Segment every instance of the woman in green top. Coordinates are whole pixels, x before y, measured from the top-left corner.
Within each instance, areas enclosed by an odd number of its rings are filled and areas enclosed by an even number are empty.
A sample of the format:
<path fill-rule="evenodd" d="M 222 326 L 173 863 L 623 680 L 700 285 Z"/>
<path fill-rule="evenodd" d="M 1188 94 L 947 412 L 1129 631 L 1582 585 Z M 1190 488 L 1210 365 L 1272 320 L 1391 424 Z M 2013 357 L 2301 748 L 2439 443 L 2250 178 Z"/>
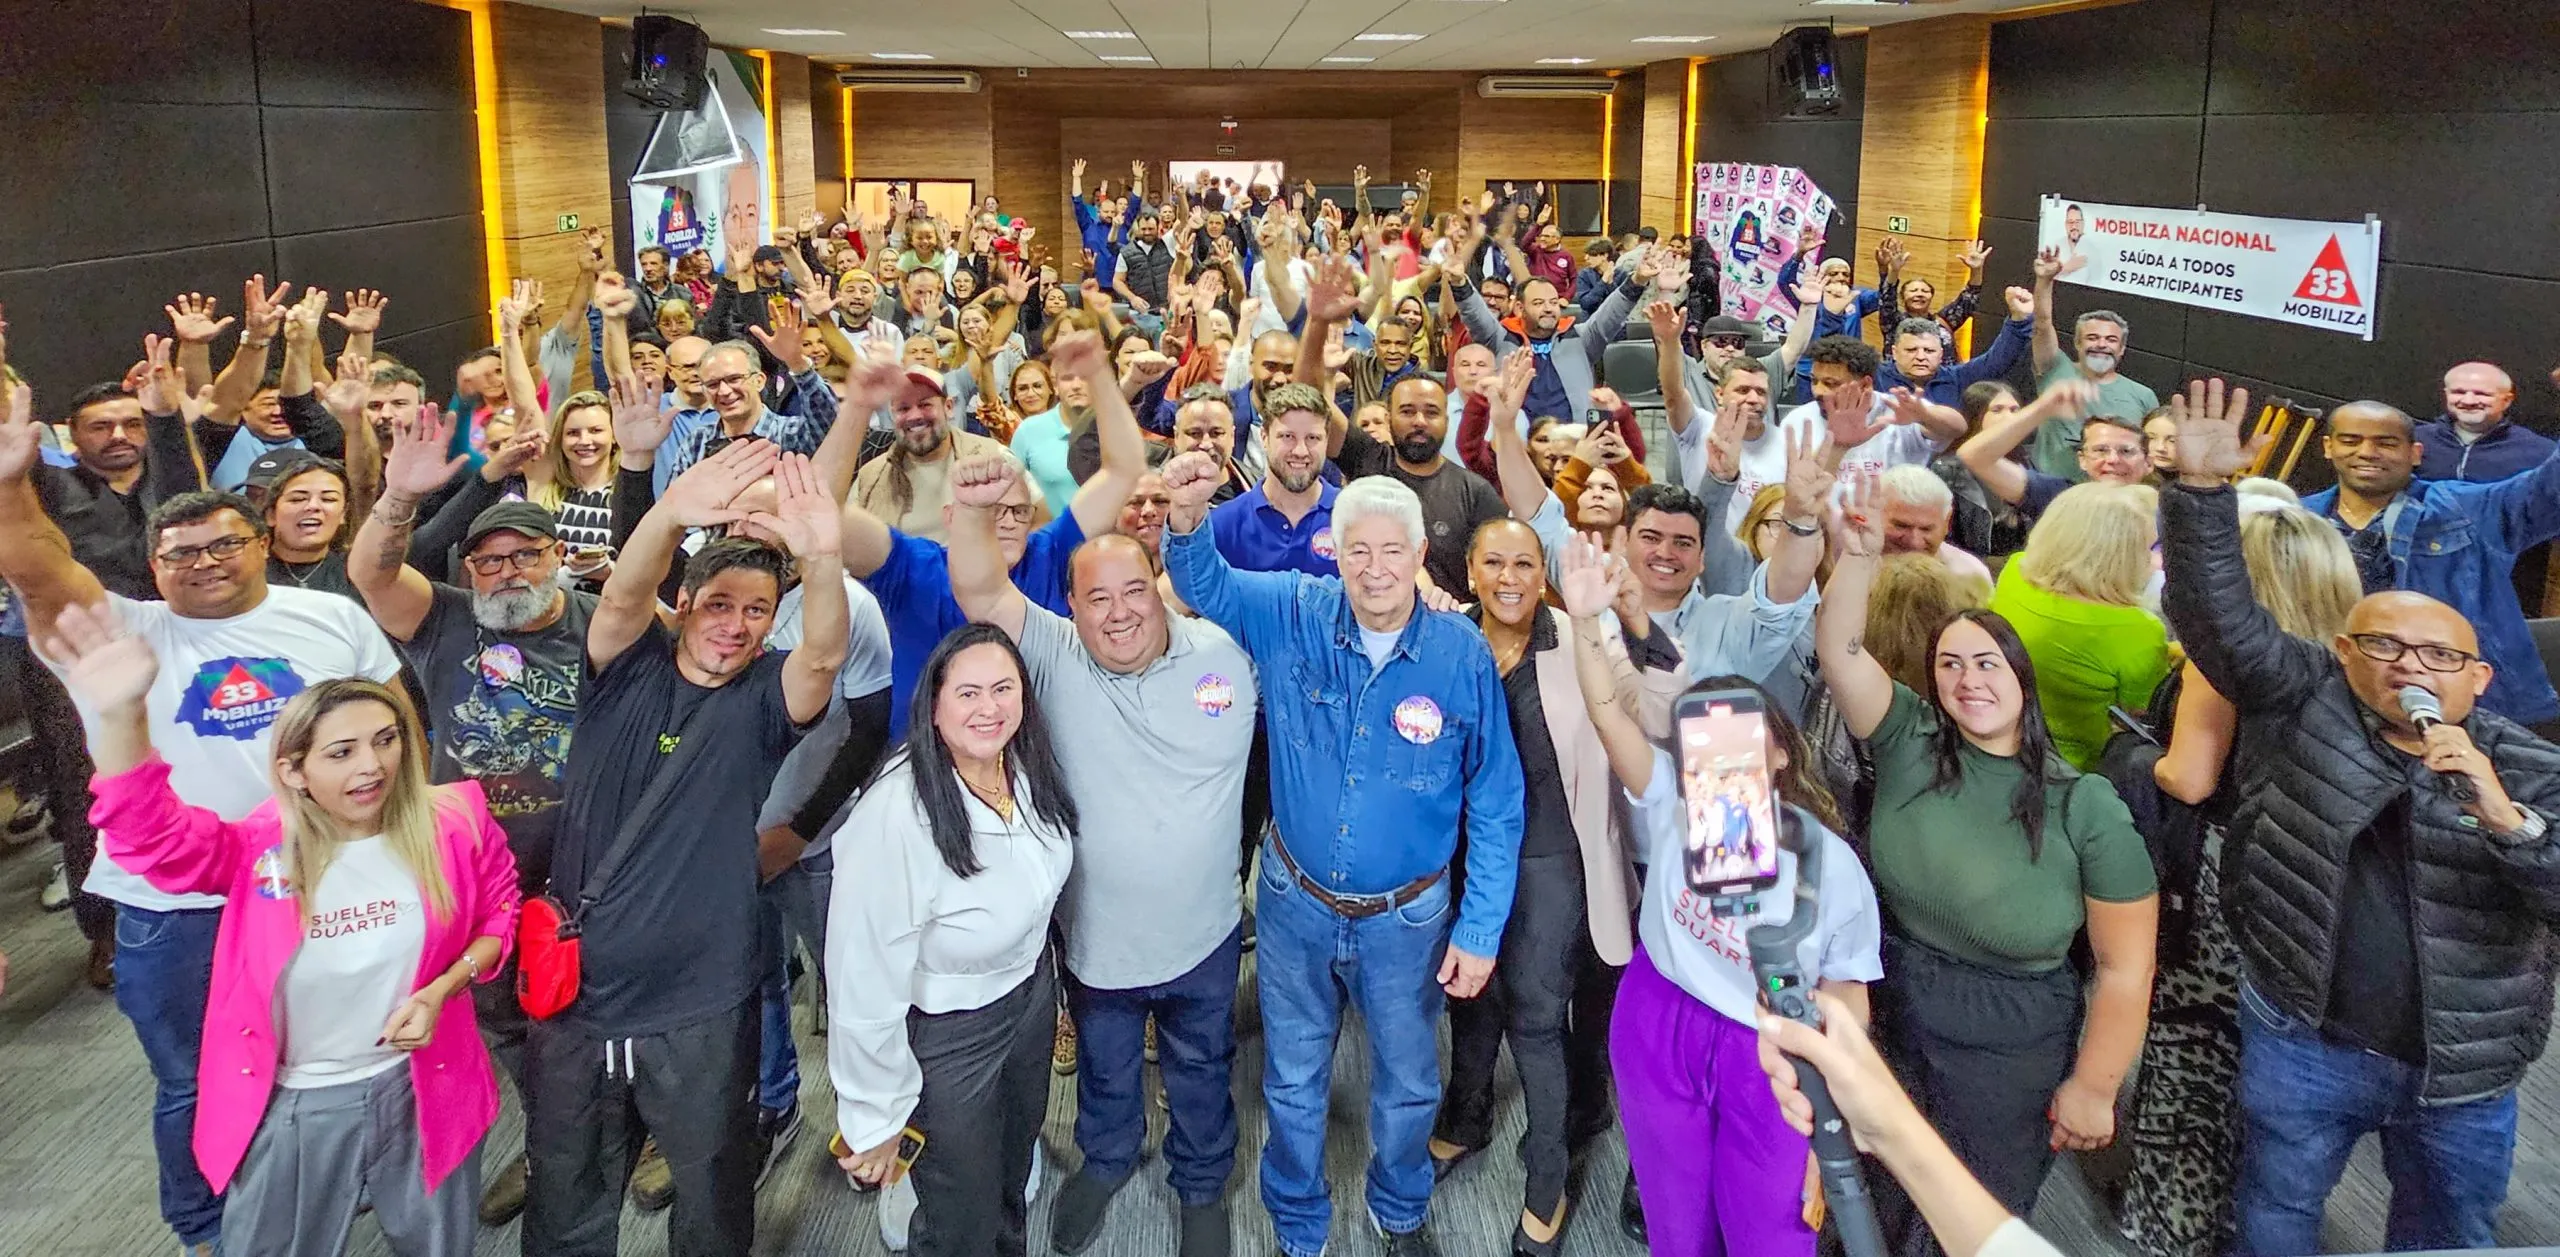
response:
<path fill-rule="evenodd" d="M 2091 483 L 2064 490 L 2038 519 L 2023 550 L 2001 573 L 1989 608 L 2009 622 L 2034 662 L 2038 695 L 2058 753 L 2076 769 L 2093 770 L 2110 734 L 2109 705 L 2142 712 L 2171 667 L 2163 622 L 2141 603 L 2155 573 L 2157 491 L 2146 486 Z"/>
<path fill-rule="evenodd" d="M 1836 566 L 1817 617 L 1817 649 L 1824 680 L 1844 724 L 1870 747 L 1877 777 L 1867 845 L 1887 926 L 1883 981 L 1875 988 L 1876 1024 L 1924 1110 L 1976 1176 L 2015 1214 L 2031 1210 L 2055 1150 L 2100 1148 L 2113 1140 L 2116 1092 L 2143 1044 L 2156 944 L 2157 888 L 2148 855 L 2123 804 L 2105 778 L 2079 774 L 2056 755 L 2037 700 L 2036 669 L 2009 623 L 1993 611 L 1963 611 L 1935 633 L 1929 697 L 1896 683 L 1861 644 L 1869 596 L 1884 542 L 1875 480 L 1862 475 L 1834 519 Z M 2084 1025 L 2081 977 L 2065 962 L 2084 924 L 2097 962 Z M 1932 1251 L 1916 1218 L 1902 1218 L 1917 1245 L 1899 1251 Z"/>

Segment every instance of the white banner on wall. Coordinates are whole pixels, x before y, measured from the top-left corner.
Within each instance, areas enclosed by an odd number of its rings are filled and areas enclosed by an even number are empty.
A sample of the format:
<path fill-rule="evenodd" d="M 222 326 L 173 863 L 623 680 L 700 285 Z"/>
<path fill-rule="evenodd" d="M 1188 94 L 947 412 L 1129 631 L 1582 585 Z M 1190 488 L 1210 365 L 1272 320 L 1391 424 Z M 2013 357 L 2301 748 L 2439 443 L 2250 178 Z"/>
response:
<path fill-rule="evenodd" d="M 2041 199 L 2038 246 L 2060 250 L 2065 282 L 2267 319 L 2311 326 L 2373 340 L 2381 225 L 2375 217 L 2359 222 L 2327 222 L 2265 218 L 2194 210 L 2100 204 L 2048 194 Z"/>

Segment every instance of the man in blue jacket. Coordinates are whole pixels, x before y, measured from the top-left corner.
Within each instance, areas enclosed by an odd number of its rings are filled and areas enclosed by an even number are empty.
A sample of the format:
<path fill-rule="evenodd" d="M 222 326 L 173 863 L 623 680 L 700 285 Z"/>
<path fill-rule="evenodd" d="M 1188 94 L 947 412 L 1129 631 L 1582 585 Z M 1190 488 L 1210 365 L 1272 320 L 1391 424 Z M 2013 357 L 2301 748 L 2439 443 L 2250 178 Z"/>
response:
<path fill-rule="evenodd" d="M 2367 594 L 2393 588 L 2426 594 L 2457 609 L 2474 627 L 2493 670 L 2482 706 L 2545 733 L 2560 725 L 2560 700 L 2544 668 L 2509 577 L 2517 554 L 2560 536 L 2560 458 L 2547 458 L 2525 473 L 2490 483 L 2418 479 L 2414 473 L 2425 452 L 2410 417 L 2383 403 L 2359 400 L 2337 408 L 2330 417 L 2323 449 L 2337 475 L 2338 487 L 2305 497 L 2303 507 L 2329 519 L 2348 540 Z"/>
<path fill-rule="evenodd" d="M 1963 363 L 1946 366 L 1947 343 L 1936 320 L 1923 316 L 1907 316 L 1891 327 L 1887 359 L 1877 375 L 1876 386 L 1882 393 L 1898 388 L 1913 389 L 1934 403 L 1960 409 L 1963 391 L 1978 381 L 2005 378 L 2029 346 L 2035 308 L 2033 295 L 2027 289 L 2012 287 L 2005 291 L 2010 316 L 1985 352 Z"/>
<path fill-rule="evenodd" d="M 2491 481 L 2506 479 L 2548 460 L 2556 442 L 2513 421 L 2509 414 L 2516 390 L 2509 373 L 2488 362 L 2467 362 L 2448 370 L 2443 382 L 2445 414 L 2418 426 L 2416 438 L 2425 451 L 2416 474 L 2427 479 Z"/>

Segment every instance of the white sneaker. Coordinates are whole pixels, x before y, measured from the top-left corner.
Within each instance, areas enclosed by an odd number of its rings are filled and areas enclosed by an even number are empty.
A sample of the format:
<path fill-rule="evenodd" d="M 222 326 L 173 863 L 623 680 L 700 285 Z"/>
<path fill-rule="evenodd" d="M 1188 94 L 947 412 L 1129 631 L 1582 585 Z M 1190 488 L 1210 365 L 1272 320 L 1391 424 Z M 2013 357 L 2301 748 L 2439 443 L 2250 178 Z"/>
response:
<path fill-rule="evenodd" d="M 1024 1202 L 1027 1207 L 1034 1202 L 1038 1194 L 1043 1178 L 1045 1157 L 1042 1143 L 1035 1137 L 1030 1164 L 1030 1169 L 1023 1193 Z"/>
<path fill-rule="evenodd" d="M 40 892 L 39 902 L 43 911 L 52 912 L 67 909 L 71 904 L 72 891 L 68 881 L 66 864 L 56 861 L 48 880 Z"/>
<path fill-rule="evenodd" d="M 910 1226 L 918 1201 L 911 1174 L 901 1177 L 878 1193 L 877 1217 L 882 1241 L 889 1251 L 903 1253 L 908 1247 Z"/>

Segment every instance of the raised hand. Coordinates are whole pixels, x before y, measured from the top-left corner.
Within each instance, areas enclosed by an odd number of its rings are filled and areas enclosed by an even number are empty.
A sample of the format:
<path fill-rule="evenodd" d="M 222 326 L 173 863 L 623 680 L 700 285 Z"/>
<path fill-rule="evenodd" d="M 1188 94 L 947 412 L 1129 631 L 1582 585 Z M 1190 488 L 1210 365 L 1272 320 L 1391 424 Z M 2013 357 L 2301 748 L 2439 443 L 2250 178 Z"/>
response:
<path fill-rule="evenodd" d="M 1509 429 L 1525 403 L 1535 378 L 1536 356 L 1532 350 L 1522 347 L 1507 355 L 1495 380 L 1495 388 L 1487 393 L 1489 429 Z"/>
<path fill-rule="evenodd" d="M 511 282 L 509 295 L 499 301 L 495 312 L 501 329 L 511 336 L 529 319 L 541 301 L 538 281 L 519 278 Z"/>
<path fill-rule="evenodd" d="M 1356 189 L 1365 189 L 1370 181 L 1370 175 L 1365 165 L 1355 165 L 1353 173 L 1353 182 Z"/>
<path fill-rule="evenodd" d="M 1875 473 L 1862 467 L 1848 477 L 1848 490 L 1830 510 L 1834 555 L 1843 558 L 1874 558 L 1883 554 L 1884 536 L 1881 496 Z"/>
<path fill-rule="evenodd" d="M 5 412 L 0 412 L 0 483 L 24 480 L 41 458 L 42 435 L 33 417 L 32 388 L 24 382 L 7 387 Z"/>
<path fill-rule="evenodd" d="M 1846 314 L 1851 307 L 1854 297 L 1852 285 L 1847 280 L 1825 280 L 1822 292 L 1822 302 L 1824 309 L 1834 314 Z"/>
<path fill-rule="evenodd" d="M 1566 540 L 1561 557 L 1561 572 L 1558 591 L 1568 615 L 1577 620 L 1596 617 L 1615 601 L 1617 583 L 1611 571 L 1612 556 L 1597 540 L 1577 533 Z"/>
<path fill-rule="evenodd" d="M 670 431 L 676 415 L 658 391 L 634 375 L 624 374 L 611 382 L 611 424 L 619 450 L 628 453 L 648 453 L 660 448 Z"/>
<path fill-rule="evenodd" d="M 2033 265 L 2033 273 L 2035 281 L 2040 284 L 2049 283 L 2061 273 L 2062 267 L 2060 251 L 2058 247 L 2049 246 L 2038 250 Z"/>
<path fill-rule="evenodd" d="M 982 455 L 961 460 L 953 466 L 950 477 L 953 503 L 972 509 L 987 510 L 997 507 L 1020 479 L 1021 472 L 1012 459 L 995 455 Z"/>
<path fill-rule="evenodd" d="M 208 343 L 233 324 L 235 319 L 215 317 L 217 300 L 196 293 L 186 293 L 178 296 L 164 308 L 171 322 L 174 334 L 181 343 L 197 344 Z"/>
<path fill-rule="evenodd" d="M 1084 309 L 1097 314 L 1108 311 L 1111 306 L 1110 298 L 1095 279 L 1089 277 L 1079 282 L 1079 296 Z M 1142 299 L 1133 296 L 1131 303 L 1134 311 L 1144 312 L 1149 308 Z"/>
<path fill-rule="evenodd" d="M 625 318 L 637 307 L 638 297 L 621 273 L 608 270 L 596 276 L 592 302 L 599 312 L 609 319 Z"/>
<path fill-rule="evenodd" d="M 1226 476 L 1211 455 L 1204 451 L 1195 450 L 1174 456 L 1159 469 L 1176 512 L 1188 512 L 1193 520 L 1208 507 L 1211 498 Z"/>
<path fill-rule="evenodd" d="M 345 428 L 364 421 L 363 410 L 370 386 L 370 362 L 366 355 L 358 352 L 345 352 L 338 357 L 331 382 L 321 395 L 322 404 Z"/>
<path fill-rule="evenodd" d="M 581 230 L 580 268 L 583 274 L 596 275 L 606 269 L 607 261 L 608 233 L 601 227 L 588 227 Z"/>
<path fill-rule="evenodd" d="M 2030 319 L 2035 315 L 2036 303 L 2033 292 L 2026 288 L 2012 286 L 2005 289 L 2004 296 L 2011 320 Z"/>
<path fill-rule="evenodd" d="M 772 326 L 769 330 L 749 324 L 747 330 L 783 368 L 787 374 L 796 374 L 809 369 L 808 355 L 803 340 L 805 321 L 800 311 L 786 301 L 771 306 L 769 317 Z"/>
<path fill-rule="evenodd" d="M 173 366 L 175 342 L 154 334 L 145 334 L 143 345 L 146 370 L 141 387 L 136 393 L 146 415 L 176 415 L 181 413 L 187 394 L 182 378 Z"/>
<path fill-rule="evenodd" d="M 1138 387 L 1145 387 L 1171 373 L 1177 365 L 1174 359 L 1164 354 L 1153 351 L 1143 351 L 1133 356 L 1129 361 L 1127 372 L 1130 381 Z"/>
<path fill-rule="evenodd" d="M 1784 496 L 1781 509 L 1783 520 L 1821 520 L 1825 513 L 1827 499 L 1836 481 L 1835 471 L 1820 457 L 1827 443 L 1823 434 L 1805 424 L 1785 429 L 1786 465 Z"/>
<path fill-rule="evenodd" d="M 781 539 L 795 558 L 805 561 L 814 557 L 830 557 L 841 553 L 841 509 L 812 471 L 807 456 L 785 452 L 773 468 L 777 504 L 772 512 L 753 512 L 747 519 Z"/>
<path fill-rule="evenodd" d="M 1888 399 L 1889 410 L 1888 426 L 1925 423 L 1933 405 L 1923 396 L 1906 387 L 1896 387 L 1889 392 Z"/>
<path fill-rule="evenodd" d="M 548 445 L 549 435 L 547 426 L 538 422 L 522 424 L 494 449 L 489 450 L 482 471 L 483 477 L 493 483 L 500 483 L 520 474 L 543 454 Z"/>
<path fill-rule="evenodd" d="M 1357 294 L 1361 280 L 1357 266 L 1346 257 L 1337 256 L 1320 261 L 1311 279 L 1306 297 L 1310 319 L 1337 324 L 1351 317 L 1357 310 Z"/>
<path fill-rule="evenodd" d="M 346 293 L 346 313 L 332 312 L 327 316 L 349 335 L 378 333 L 388 299 L 375 290 L 360 288 Z"/>
<path fill-rule="evenodd" d="M 1854 379 L 1835 388 L 1820 400 L 1820 409 L 1833 444 L 1844 450 L 1853 449 L 1879 434 L 1889 425 L 1872 419 L 1874 396 L 1872 383 L 1863 379 Z"/>
<path fill-rule="evenodd" d="M 1812 306 L 1824 299 L 1826 284 L 1817 268 L 1800 268 L 1791 293 L 1797 301 L 1799 314 L 1809 317 Z"/>
<path fill-rule="evenodd" d="M 263 274 L 253 274 L 244 284 L 243 337 L 261 343 L 271 341 L 282 329 L 286 311 L 282 301 L 293 285 L 281 281 L 273 291 L 265 289 Z"/>
<path fill-rule="evenodd" d="M 773 473 L 781 457 L 778 447 L 767 441 L 752 438 L 733 442 L 676 477 L 656 504 L 677 524 L 687 527 L 711 527 L 747 519 L 746 513 L 732 508 L 732 503 L 747 487 Z"/>
<path fill-rule="evenodd" d="M 1690 262 L 1683 257 L 1660 267 L 1654 281 L 1656 291 L 1675 293 L 1684 291 L 1692 270 Z"/>
<path fill-rule="evenodd" d="M 416 501 L 439 490 L 468 463 L 467 455 L 448 456 L 455 427 L 454 419 L 444 415 L 432 404 L 421 404 L 412 418 L 391 420 L 391 442 L 384 466 L 384 494 Z"/>
<path fill-rule="evenodd" d="M 820 280 L 798 288 L 799 312 L 805 325 L 814 324 L 824 319 L 836 309 L 838 302 L 837 293 L 831 285 Z"/>
<path fill-rule="evenodd" d="M 1033 281 L 1033 274 L 1029 265 L 1020 259 L 1008 259 L 1003 263 L 1004 277 L 1003 287 L 1007 301 L 1016 306 L 1024 305 L 1028 300 Z"/>
<path fill-rule="evenodd" d="M 83 710 L 95 713 L 128 712 L 142 705 L 158 674 L 159 662 L 147 639 L 131 632 L 112 603 L 103 600 L 93 606 L 65 605 L 56 616 L 53 631 L 42 644 L 45 656 L 61 669 L 66 687 L 82 701 Z"/>
<path fill-rule="evenodd" d="M 2176 459 L 2182 482 L 2200 485 L 2225 482 L 2252 464 L 2268 441 L 2264 434 L 2244 440 L 2249 414 L 2249 394 L 2245 388 L 2228 388 L 2221 378 L 2191 381 L 2184 393 L 2173 393 L 2168 401 L 2171 420 L 2177 425 Z"/>
<path fill-rule="evenodd" d="M 1099 336 L 1095 332 L 1079 330 L 1062 336 L 1051 346 L 1050 360 L 1052 368 L 1056 373 L 1081 377 L 1100 384 L 1109 384 L 1110 361 Z"/>
<path fill-rule="evenodd" d="M 1992 247 L 1980 239 L 1976 239 L 1961 252 L 1960 259 L 1977 282 L 1992 251 Z"/>
<path fill-rule="evenodd" d="M 1667 299 L 1658 299 L 1646 305 L 1645 312 L 1653 337 L 1659 345 L 1675 345 L 1679 343 L 1685 324 L 1685 310 Z"/>
<path fill-rule="evenodd" d="M 304 296 L 286 309 L 284 332 L 288 344 L 299 347 L 317 343 L 319 326 L 328 304 L 329 295 L 327 291 L 315 288 L 307 291 Z"/>
<path fill-rule="evenodd" d="M 746 287 L 752 287 L 750 272 L 755 245 L 754 241 L 742 238 L 730 239 L 727 245 L 727 265 L 726 276 L 734 283 Z"/>
<path fill-rule="evenodd" d="M 1741 454 L 1749 421 L 1760 410 L 1756 404 L 1736 402 L 1718 406 L 1707 436 L 1706 465 L 1710 475 L 1723 482 L 1734 482 L 1739 476 Z"/>

